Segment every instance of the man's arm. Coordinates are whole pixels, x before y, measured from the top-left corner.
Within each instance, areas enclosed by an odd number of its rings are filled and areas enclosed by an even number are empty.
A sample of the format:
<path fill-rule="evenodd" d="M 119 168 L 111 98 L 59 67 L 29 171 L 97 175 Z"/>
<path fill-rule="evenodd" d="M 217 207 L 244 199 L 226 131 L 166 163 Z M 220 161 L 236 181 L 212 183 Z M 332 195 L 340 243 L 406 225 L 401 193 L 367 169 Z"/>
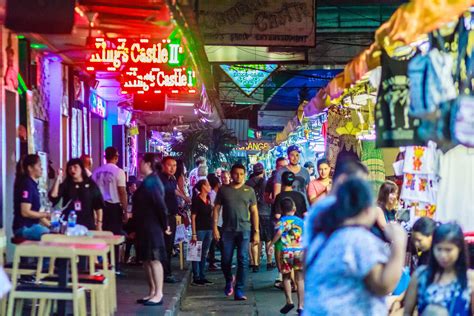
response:
<path fill-rule="evenodd" d="M 128 200 L 127 196 L 126 187 L 123 187 L 119 186 L 118 189 L 118 191 L 120 202 L 124 212 L 127 212 L 128 206 Z"/>
<path fill-rule="evenodd" d="M 257 244 L 260 242 L 259 227 L 259 220 L 257 204 L 254 204 L 250 206 L 250 208 L 251 218 L 253 226 L 255 229 L 253 233 L 254 234 L 253 238 L 253 242 Z"/>

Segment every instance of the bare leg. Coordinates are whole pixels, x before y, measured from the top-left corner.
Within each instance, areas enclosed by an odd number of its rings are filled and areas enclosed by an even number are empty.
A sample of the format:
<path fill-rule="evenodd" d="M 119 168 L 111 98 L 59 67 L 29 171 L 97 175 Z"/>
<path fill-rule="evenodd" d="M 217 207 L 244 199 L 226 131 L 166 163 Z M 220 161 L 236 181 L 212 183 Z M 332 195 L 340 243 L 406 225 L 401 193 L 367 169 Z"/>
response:
<path fill-rule="evenodd" d="M 153 277 L 153 281 L 155 285 L 155 291 L 154 296 L 150 298 L 150 302 L 154 303 L 155 302 L 159 302 L 162 300 L 163 296 L 163 282 L 164 278 L 163 271 L 163 267 L 160 261 L 155 260 L 150 262 L 150 265 Z"/>
<path fill-rule="evenodd" d="M 304 307 L 304 279 L 303 272 L 301 271 L 295 271 L 295 276 L 297 287 L 298 305 L 298 309 L 303 309 Z"/>
<path fill-rule="evenodd" d="M 251 256 L 252 260 L 251 261 L 253 266 L 259 266 L 259 258 L 260 260 L 259 253 L 259 244 L 256 245 L 252 244 L 250 245 L 251 249 Z"/>
<path fill-rule="evenodd" d="M 273 246 L 269 243 L 271 242 L 266 242 L 265 245 L 267 260 L 267 264 L 271 264 L 273 260 L 272 256 L 273 250 Z"/>
<path fill-rule="evenodd" d="M 283 273 L 284 292 L 285 293 L 286 301 L 287 304 L 293 304 L 292 297 L 291 278 L 291 274 L 289 273 L 285 273 L 284 275 Z"/>
<path fill-rule="evenodd" d="M 147 280 L 149 287 L 149 294 L 143 299 L 147 300 L 154 296 L 154 295 L 156 291 L 156 285 L 153 278 L 152 270 L 151 261 L 145 261 L 144 263 L 145 273 L 146 271 Z"/>

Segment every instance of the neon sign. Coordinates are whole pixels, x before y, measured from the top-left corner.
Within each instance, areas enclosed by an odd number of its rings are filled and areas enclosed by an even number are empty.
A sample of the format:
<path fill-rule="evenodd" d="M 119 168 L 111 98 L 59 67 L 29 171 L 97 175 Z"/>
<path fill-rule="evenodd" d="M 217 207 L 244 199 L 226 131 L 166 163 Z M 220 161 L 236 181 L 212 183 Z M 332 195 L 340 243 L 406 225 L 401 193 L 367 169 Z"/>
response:
<path fill-rule="evenodd" d="M 142 94 L 148 92 L 161 93 L 170 91 L 174 94 L 184 90 L 195 94 L 196 76 L 194 70 L 181 66 L 184 62 L 185 57 L 184 52 L 184 48 L 177 42 L 166 39 L 155 41 L 144 39 L 112 39 L 96 38 L 96 41 L 92 48 L 94 50 L 88 59 L 86 66 L 87 71 L 96 71 L 121 72 L 120 83 L 121 81 L 122 94 L 133 93 L 138 93 Z"/>
<path fill-rule="evenodd" d="M 271 73 L 277 69 L 278 65 L 274 64 L 252 64 L 246 65 L 240 64 L 242 65 L 220 65 L 221 68 L 244 93 L 249 96 L 271 75 Z"/>
<path fill-rule="evenodd" d="M 91 90 L 89 100 L 90 106 L 90 110 L 91 112 L 96 114 L 101 117 L 104 118 L 106 117 L 106 105 L 105 101 L 94 92 L 92 91 Z"/>

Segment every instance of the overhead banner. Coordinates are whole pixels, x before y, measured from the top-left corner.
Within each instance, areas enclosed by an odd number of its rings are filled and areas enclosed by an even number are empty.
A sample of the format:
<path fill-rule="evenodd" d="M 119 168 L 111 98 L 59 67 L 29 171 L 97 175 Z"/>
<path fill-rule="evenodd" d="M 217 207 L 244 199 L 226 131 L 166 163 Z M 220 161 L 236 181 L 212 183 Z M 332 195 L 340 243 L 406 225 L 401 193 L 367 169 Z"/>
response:
<path fill-rule="evenodd" d="M 199 26 L 206 45 L 216 45 L 229 46 L 233 45 L 254 46 L 287 46 L 310 47 L 315 46 L 315 0 L 294 0 L 290 2 L 267 0 L 199 0 Z"/>
<path fill-rule="evenodd" d="M 251 64 L 247 65 L 220 65 L 221 68 L 230 78 L 247 96 L 250 96 L 279 66 L 276 64 Z"/>

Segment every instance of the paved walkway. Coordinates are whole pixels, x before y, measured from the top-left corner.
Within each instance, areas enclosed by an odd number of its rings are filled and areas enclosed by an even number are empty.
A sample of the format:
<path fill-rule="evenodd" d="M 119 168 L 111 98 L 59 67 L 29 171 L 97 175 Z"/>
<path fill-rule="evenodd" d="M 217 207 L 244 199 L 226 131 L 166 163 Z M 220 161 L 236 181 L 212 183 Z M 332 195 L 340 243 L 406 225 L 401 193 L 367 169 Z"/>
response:
<path fill-rule="evenodd" d="M 125 277 L 117 278 L 117 291 L 118 307 L 116 315 L 124 316 L 129 315 L 175 315 L 179 306 L 181 296 L 186 288 L 188 281 L 189 270 L 180 271 L 179 268 L 178 258 L 173 258 L 173 272 L 179 282 L 174 284 L 164 284 L 164 304 L 160 306 L 147 307 L 136 303 L 136 300 L 147 294 L 148 288 L 144 270 L 141 266 L 122 265 L 122 269 L 127 273 Z"/>
<path fill-rule="evenodd" d="M 279 311 L 285 302 L 284 295 L 281 290 L 274 288 L 273 284 L 277 274 L 277 270 L 267 272 L 262 264 L 261 272 L 255 273 L 249 273 L 248 291 L 246 291 L 247 301 L 234 301 L 233 297 L 226 297 L 223 292 L 225 282 L 221 271 L 209 273 L 207 275 L 208 279 L 214 282 L 214 285 L 206 286 L 193 286 L 189 285 L 185 296 L 181 304 L 181 309 L 178 315 L 182 316 L 203 315 L 280 315 Z M 287 315 L 296 315 L 296 307 L 295 309 Z M 295 303 L 297 302 L 296 294 L 293 294 Z"/>

